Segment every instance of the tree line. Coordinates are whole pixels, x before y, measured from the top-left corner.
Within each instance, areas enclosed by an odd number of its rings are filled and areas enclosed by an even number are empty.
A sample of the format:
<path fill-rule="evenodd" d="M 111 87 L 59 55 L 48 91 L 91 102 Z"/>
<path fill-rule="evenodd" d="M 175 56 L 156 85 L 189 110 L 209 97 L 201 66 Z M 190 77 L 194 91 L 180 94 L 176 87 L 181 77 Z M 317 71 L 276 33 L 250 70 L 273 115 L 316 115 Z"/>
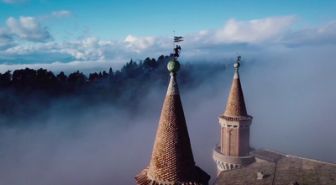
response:
<path fill-rule="evenodd" d="M 46 69 L 30 69 L 28 68 L 0 73 L 0 123 L 3 118 L 18 119 L 31 117 L 39 113 L 42 109 L 50 106 L 56 101 L 63 101 L 66 99 L 75 99 L 79 102 L 71 107 L 74 109 L 85 107 L 84 105 L 94 106 L 102 103 L 113 104 L 113 106 L 129 108 L 133 110 L 137 108 L 137 103 L 151 90 L 156 87 L 165 89 L 168 83 L 169 78 L 168 71 L 166 67 L 171 57 L 161 55 L 156 59 L 147 57 L 146 59 L 139 61 L 130 60 L 118 70 L 114 70 L 110 68 L 106 71 L 102 71 L 91 73 L 87 75 L 82 72 L 78 71 L 68 74 L 59 71 L 58 75 Z M 181 89 L 190 89 L 200 84 L 202 80 L 206 80 L 224 69 L 225 65 L 211 64 L 182 64 L 178 79 L 183 85 Z"/>
<path fill-rule="evenodd" d="M 108 71 L 103 71 L 91 73 L 87 76 L 82 72 L 76 71 L 67 75 L 63 72 L 55 74 L 51 71 L 41 68 L 36 70 L 28 68 L 15 70 L 13 72 L 9 71 L 0 74 L 0 89 L 11 89 L 21 91 L 19 92 L 40 91 L 46 93 L 57 94 L 72 93 L 78 90 L 83 90 L 83 88 L 102 82 L 106 82 L 110 84 L 121 85 L 126 81 L 136 78 L 141 79 L 148 77 L 154 73 L 162 72 L 169 58 L 170 57 L 161 55 L 157 60 L 153 58 L 147 58 L 143 61 L 135 62 L 131 60 L 127 63 L 119 70 L 115 71 L 110 67 Z"/>

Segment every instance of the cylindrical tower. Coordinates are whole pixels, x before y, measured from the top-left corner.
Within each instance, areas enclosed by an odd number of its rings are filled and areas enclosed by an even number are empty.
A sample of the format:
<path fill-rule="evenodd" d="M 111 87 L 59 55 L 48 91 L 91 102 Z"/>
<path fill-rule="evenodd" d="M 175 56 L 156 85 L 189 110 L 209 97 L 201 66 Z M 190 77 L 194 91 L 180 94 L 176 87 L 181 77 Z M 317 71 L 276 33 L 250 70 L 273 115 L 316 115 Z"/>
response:
<path fill-rule="evenodd" d="M 252 116 L 248 115 L 246 109 L 244 98 L 239 76 L 240 57 L 238 57 L 237 61 L 234 65 L 234 70 L 235 70 L 230 92 L 227 103 L 226 108 L 223 114 L 219 116 L 220 132 L 220 144 L 216 146 L 213 152 L 213 158 L 217 165 L 218 172 L 230 170 L 244 166 L 245 166 L 255 161 L 254 157 L 250 153 L 250 147 L 249 143 L 250 133 L 250 127 L 252 120 Z"/>

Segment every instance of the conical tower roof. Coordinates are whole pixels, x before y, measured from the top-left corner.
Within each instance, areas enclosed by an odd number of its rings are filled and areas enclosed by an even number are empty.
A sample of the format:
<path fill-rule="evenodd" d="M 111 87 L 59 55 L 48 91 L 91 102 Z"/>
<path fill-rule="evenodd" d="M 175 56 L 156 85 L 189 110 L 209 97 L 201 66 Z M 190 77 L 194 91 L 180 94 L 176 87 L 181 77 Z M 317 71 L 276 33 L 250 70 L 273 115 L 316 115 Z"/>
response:
<path fill-rule="evenodd" d="M 176 79 L 176 72 L 178 71 L 179 65 L 178 61 L 175 60 L 168 63 L 168 68 L 170 72 L 170 80 L 166 95 L 162 109 L 151 158 L 149 167 L 143 170 L 136 178 L 137 184 L 140 185 L 153 185 L 157 184 L 164 185 L 206 185 L 211 177 L 195 165 L 185 118 Z"/>
<path fill-rule="evenodd" d="M 234 65 L 234 70 L 235 70 L 233 79 L 229 95 L 226 106 L 226 108 L 223 114 L 223 117 L 229 119 L 243 119 L 250 118 L 252 117 L 247 114 L 243 92 L 240 80 L 239 73 L 240 62 L 240 58 L 239 56 L 237 61 Z"/>

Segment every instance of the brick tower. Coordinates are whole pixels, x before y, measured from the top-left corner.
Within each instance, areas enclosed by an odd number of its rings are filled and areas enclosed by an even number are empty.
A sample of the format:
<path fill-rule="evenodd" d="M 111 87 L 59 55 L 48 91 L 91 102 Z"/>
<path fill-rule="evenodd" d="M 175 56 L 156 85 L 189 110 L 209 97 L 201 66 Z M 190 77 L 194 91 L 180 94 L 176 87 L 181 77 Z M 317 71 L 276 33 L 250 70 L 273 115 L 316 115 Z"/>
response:
<path fill-rule="evenodd" d="M 229 170 L 242 167 L 247 165 L 255 161 L 254 157 L 250 153 L 249 139 L 250 137 L 250 126 L 252 121 L 252 117 L 247 114 L 243 93 L 240 81 L 239 73 L 240 61 L 240 55 L 234 65 L 234 75 L 229 96 L 227 102 L 226 108 L 223 114 L 219 118 L 219 122 L 221 129 L 220 144 L 214 149 L 213 154 L 213 158 L 217 164 L 217 168 L 218 172 Z"/>
<path fill-rule="evenodd" d="M 143 170 L 135 177 L 137 185 L 207 185 L 210 178 L 210 176 L 197 166 L 195 164 L 193 156 L 185 118 L 177 84 L 176 77 L 180 66 L 177 60 L 181 48 L 177 45 L 175 49 L 174 59 L 168 63 L 168 69 L 170 72 L 170 80 L 165 99 L 163 105 L 160 118 L 150 162 L 148 167 Z"/>

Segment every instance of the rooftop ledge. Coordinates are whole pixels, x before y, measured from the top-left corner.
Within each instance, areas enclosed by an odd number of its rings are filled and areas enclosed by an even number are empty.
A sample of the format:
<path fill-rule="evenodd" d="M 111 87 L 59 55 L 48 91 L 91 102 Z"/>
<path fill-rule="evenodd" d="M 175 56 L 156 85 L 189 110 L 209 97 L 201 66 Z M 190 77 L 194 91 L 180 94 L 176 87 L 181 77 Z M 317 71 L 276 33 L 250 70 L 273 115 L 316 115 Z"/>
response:
<path fill-rule="evenodd" d="M 220 152 L 220 148 L 219 147 L 215 147 L 213 151 L 213 156 L 214 160 L 219 161 L 235 164 L 244 165 L 242 166 L 247 165 L 255 161 L 255 159 L 253 155 L 243 156 L 229 156 L 225 155 Z"/>
<path fill-rule="evenodd" d="M 228 116 L 222 115 L 218 117 L 229 121 L 243 121 L 252 120 L 253 118 L 253 117 L 248 115 L 246 116 Z"/>

